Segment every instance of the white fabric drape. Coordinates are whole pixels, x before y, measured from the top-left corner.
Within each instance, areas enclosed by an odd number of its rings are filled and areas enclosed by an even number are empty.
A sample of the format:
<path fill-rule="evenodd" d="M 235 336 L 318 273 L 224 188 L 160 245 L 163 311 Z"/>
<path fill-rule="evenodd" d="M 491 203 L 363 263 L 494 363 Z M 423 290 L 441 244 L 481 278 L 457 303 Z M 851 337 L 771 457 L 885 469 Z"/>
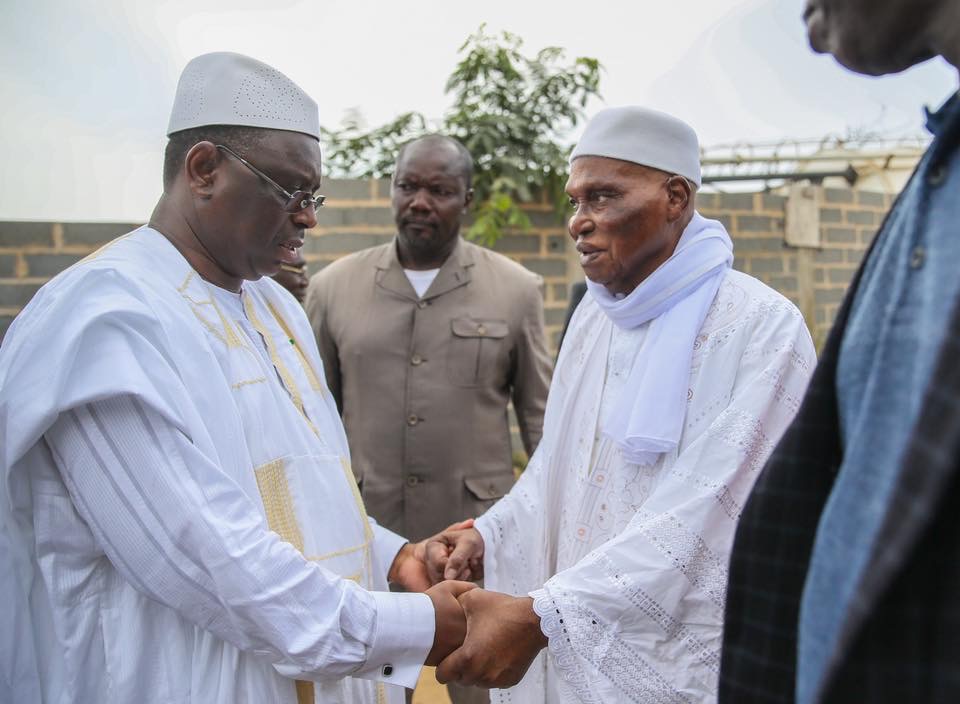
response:
<path fill-rule="evenodd" d="M 625 331 L 616 327 L 588 294 L 576 312 L 565 339 L 548 400 L 543 440 L 514 489 L 476 522 L 485 542 L 485 587 L 498 591 L 532 596 L 549 644 L 517 687 L 491 693 L 494 702 L 712 702 L 716 696 L 727 560 L 739 512 L 763 463 L 798 407 L 815 362 L 813 344 L 799 312 L 785 299 L 749 276 L 728 270 L 693 345 L 682 433 L 677 448 L 648 465 L 634 463 L 600 430 L 629 389 L 623 382 L 651 345 L 651 324 Z"/>
<path fill-rule="evenodd" d="M 686 408 L 686 392 L 694 343 L 723 278 L 733 261 L 733 245 L 723 225 L 718 221 L 706 219 L 696 212 L 681 236 L 673 255 L 624 298 L 615 298 L 602 286 L 587 279 L 587 285 L 597 304 L 620 329 L 633 329 L 651 321 L 647 351 L 630 372 L 618 408 L 604 423 L 604 431 L 621 447 L 627 458 L 636 463 L 655 462 L 656 455 L 674 450 L 679 442 Z"/>
<path fill-rule="evenodd" d="M 244 284 L 242 296 L 225 297 L 201 279 L 161 234 L 144 227 L 118 240 L 45 286 L 10 329 L 0 353 L 0 543 L 5 589 L 0 622 L 14 624 L 0 642 L 0 659 L 17 701 L 258 702 L 297 702 L 293 678 L 314 681 L 316 702 L 403 702 L 402 689 L 383 682 L 414 682 L 433 639 L 433 609 L 426 595 L 387 593 L 385 571 L 404 540 L 367 520 L 350 470 L 347 444 L 304 314 L 291 296 L 269 279 Z"/>

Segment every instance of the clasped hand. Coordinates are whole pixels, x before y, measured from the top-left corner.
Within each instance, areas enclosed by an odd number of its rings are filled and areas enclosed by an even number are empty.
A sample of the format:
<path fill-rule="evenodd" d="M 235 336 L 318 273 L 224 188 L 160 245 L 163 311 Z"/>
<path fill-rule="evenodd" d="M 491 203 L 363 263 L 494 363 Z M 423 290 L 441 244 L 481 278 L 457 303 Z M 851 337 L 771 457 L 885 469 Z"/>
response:
<path fill-rule="evenodd" d="M 539 618 L 533 610 L 533 600 L 528 597 L 519 598 L 496 592 L 477 588 L 459 593 L 459 603 L 466 618 L 466 632 L 462 646 L 440 662 L 435 674 L 440 683 L 455 682 L 462 685 L 489 688 L 507 688 L 519 682 L 540 650 L 548 644 L 541 630 Z M 465 584 L 463 582 L 449 581 L 437 586 Z"/>
<path fill-rule="evenodd" d="M 483 578 L 484 540 L 470 520 L 455 525 L 415 546 L 415 556 L 425 564 L 428 577 L 435 585 L 427 594 L 445 586 L 456 595 L 464 623 L 462 627 L 452 612 L 443 614 L 452 618 L 448 626 L 437 617 L 438 640 L 441 629 L 449 629 L 450 638 L 443 637 L 446 648 L 462 633 L 462 644 L 441 658 L 435 675 L 441 683 L 453 681 L 463 685 L 503 688 L 512 686 L 519 682 L 538 653 L 547 643 L 530 598 L 519 598 L 470 586 L 465 581 L 442 581 L 447 580 L 478 580 Z M 436 645 L 426 663 L 433 665 L 441 654 Z M 441 602 L 445 608 L 451 606 L 445 597 Z"/>
<path fill-rule="evenodd" d="M 437 583 L 446 580 L 479 580 L 483 578 L 483 565 L 484 543 L 481 533 L 473 526 L 473 521 L 469 520 L 452 526 L 418 545 L 418 557 L 425 563 L 428 576 L 432 583 Z"/>

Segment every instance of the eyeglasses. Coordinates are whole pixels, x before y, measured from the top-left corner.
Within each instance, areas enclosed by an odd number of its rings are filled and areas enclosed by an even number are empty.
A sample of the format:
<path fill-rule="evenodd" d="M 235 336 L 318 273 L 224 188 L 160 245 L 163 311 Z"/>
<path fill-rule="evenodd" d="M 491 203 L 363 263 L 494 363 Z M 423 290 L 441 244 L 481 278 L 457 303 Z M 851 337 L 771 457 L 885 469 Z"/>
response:
<path fill-rule="evenodd" d="M 286 198 L 285 211 L 292 214 L 297 213 L 312 205 L 316 211 L 324 204 L 325 195 L 315 195 L 309 191 L 299 190 L 292 193 L 289 192 L 260 170 L 255 167 L 245 159 L 225 145 L 216 144 L 216 148 L 221 149 L 235 158 L 254 173 L 271 185 Z"/>

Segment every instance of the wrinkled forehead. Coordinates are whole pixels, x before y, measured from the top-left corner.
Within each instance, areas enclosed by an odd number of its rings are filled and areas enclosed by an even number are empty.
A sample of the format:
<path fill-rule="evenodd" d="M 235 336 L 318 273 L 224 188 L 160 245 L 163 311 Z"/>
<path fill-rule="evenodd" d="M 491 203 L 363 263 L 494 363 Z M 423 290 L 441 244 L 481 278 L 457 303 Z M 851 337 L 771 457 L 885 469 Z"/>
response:
<path fill-rule="evenodd" d="M 614 158 L 598 156 L 583 156 L 575 159 L 571 162 L 569 178 L 567 184 L 567 190 L 587 187 L 591 187 L 598 183 L 616 182 L 625 184 L 634 183 L 644 183 L 654 178 L 660 178 L 668 174 L 655 168 L 629 161 Z"/>

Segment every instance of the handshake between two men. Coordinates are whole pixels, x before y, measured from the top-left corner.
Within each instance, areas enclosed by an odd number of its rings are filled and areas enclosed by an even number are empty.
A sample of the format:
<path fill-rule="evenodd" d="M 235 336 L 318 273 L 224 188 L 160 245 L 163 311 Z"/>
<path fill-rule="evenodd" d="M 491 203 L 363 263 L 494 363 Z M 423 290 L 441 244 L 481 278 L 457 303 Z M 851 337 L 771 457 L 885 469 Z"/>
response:
<path fill-rule="evenodd" d="M 436 627 L 433 646 L 426 660 L 427 665 L 436 666 L 436 678 L 441 683 L 454 682 L 461 685 L 494 688 L 510 687 L 519 682 L 540 650 L 548 644 L 541 630 L 539 618 L 533 609 L 533 600 L 485 590 L 468 581 L 482 579 L 484 540 L 471 519 L 450 526 L 440 533 L 419 543 L 404 545 L 390 569 L 389 580 L 411 591 L 424 591 L 431 599 L 435 609 Z"/>

